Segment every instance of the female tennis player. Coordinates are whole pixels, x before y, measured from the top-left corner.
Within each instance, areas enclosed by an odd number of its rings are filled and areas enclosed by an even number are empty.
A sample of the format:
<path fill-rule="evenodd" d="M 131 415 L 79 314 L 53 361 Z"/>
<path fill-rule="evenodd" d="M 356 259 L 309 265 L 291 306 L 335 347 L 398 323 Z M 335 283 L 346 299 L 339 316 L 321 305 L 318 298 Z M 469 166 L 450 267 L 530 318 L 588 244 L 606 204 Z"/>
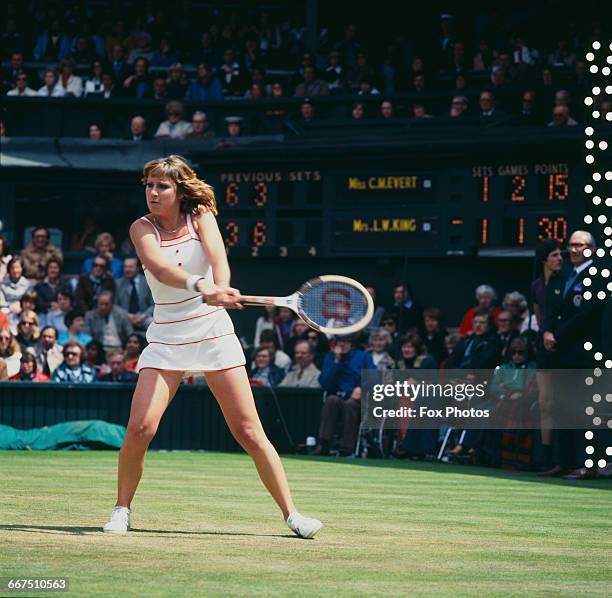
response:
<path fill-rule="evenodd" d="M 131 503 L 143 471 L 146 452 L 165 410 L 176 393 L 184 374 L 203 371 L 233 435 L 252 458 L 262 481 L 280 508 L 289 527 L 299 537 L 311 539 L 322 526 L 319 520 L 301 515 L 295 508 L 279 456 L 266 436 L 258 416 L 245 367 L 245 358 L 226 308 L 241 308 L 239 291 L 230 286 L 230 270 L 223 241 L 215 218 L 217 211 L 213 189 L 197 177 L 195 173 L 180 156 L 170 156 L 145 163 L 143 174 L 149 213 L 131 224 L 130 236 L 141 262 L 155 302 L 154 319 L 147 332 L 148 345 L 141 354 L 137 367 L 139 378 L 133 397 L 126 435 L 119 454 L 117 503 L 104 527 L 105 532 L 126 533 L 130 528 Z"/>

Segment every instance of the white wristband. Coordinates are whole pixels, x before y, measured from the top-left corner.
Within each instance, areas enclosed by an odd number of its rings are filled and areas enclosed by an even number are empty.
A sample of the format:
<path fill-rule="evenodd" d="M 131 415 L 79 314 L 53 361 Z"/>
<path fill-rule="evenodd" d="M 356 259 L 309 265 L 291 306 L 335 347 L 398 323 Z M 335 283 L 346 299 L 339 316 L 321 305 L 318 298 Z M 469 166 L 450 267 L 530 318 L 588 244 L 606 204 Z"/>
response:
<path fill-rule="evenodd" d="M 185 284 L 185 288 L 193 292 L 198 292 L 197 288 L 196 287 L 197 283 L 201 280 L 204 280 L 204 277 L 197 275 L 192 275 L 186 280 Z"/>

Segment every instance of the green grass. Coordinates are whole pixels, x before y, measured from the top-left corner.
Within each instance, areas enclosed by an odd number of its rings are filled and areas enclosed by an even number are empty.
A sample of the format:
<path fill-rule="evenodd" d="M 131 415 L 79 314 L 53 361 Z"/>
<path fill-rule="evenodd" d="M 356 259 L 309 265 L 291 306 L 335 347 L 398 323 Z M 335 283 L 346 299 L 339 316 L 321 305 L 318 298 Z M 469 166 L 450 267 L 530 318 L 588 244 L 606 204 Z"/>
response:
<path fill-rule="evenodd" d="M 321 518 L 326 525 L 315 540 L 305 541 L 292 537 L 246 455 L 203 453 L 149 453 L 145 473 L 134 502 L 134 531 L 126 536 L 104 535 L 100 530 L 114 501 L 117 452 L 0 452 L 0 576 L 69 577 L 72 596 L 573 596 L 609 596 L 612 579 L 610 566 L 612 498 L 610 482 L 543 482 L 531 475 L 438 464 L 326 459 L 282 458 L 299 510 Z"/>

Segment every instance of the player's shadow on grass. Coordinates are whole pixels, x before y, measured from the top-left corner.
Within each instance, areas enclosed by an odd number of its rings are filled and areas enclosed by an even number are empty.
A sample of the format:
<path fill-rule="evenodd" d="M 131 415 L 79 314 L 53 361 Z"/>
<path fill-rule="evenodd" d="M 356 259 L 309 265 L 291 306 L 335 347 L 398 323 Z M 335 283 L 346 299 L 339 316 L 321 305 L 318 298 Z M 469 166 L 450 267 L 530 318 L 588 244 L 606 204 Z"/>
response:
<path fill-rule="evenodd" d="M 198 531 L 170 530 L 160 530 L 132 528 L 129 535 L 136 534 L 158 535 L 201 536 L 259 537 L 299 539 L 293 534 L 262 534 L 242 532 Z M 100 526 L 60 526 L 8 524 L 4 525 L 0 524 L 0 530 L 29 532 L 53 534 L 84 535 L 95 533 L 103 533 Z M 104 534 L 109 536 L 112 534 Z"/>

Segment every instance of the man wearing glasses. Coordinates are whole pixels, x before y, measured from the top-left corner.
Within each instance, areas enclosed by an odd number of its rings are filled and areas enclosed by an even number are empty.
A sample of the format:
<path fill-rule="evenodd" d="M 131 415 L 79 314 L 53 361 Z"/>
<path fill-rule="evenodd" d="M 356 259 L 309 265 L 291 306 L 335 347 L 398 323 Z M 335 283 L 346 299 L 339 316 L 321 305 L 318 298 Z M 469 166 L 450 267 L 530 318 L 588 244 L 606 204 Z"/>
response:
<path fill-rule="evenodd" d="M 96 255 L 92 263 L 92 268 L 91 272 L 80 274 L 75 295 L 77 307 L 81 312 L 86 312 L 93 308 L 99 295 L 103 291 L 111 291 L 114 295 L 116 286 L 114 280 L 108 270 L 109 266 L 109 261 L 105 256 Z"/>
<path fill-rule="evenodd" d="M 593 261 L 591 256 L 595 250 L 595 240 L 592 234 L 586 231 L 575 231 L 571 236 L 568 244 L 570 259 L 573 268 L 564 284 L 561 302 L 557 303 L 551 298 L 547 305 L 558 305 L 557 309 L 547 312 L 544 324 L 543 343 L 546 350 L 558 355 L 559 368 L 569 370 L 594 368 L 591 354 L 584 349 L 585 341 L 592 342 L 595 352 L 601 336 L 601 327 L 603 302 L 595 300 L 584 301 L 585 284 L 584 280 Z M 588 479 L 596 476 L 596 468 L 580 467 L 585 457 L 584 446 L 580 452 L 578 444 L 584 441 L 584 431 L 572 430 L 559 430 L 558 437 L 560 452 L 560 462 L 551 469 L 540 474 L 547 477 L 554 476 L 562 476 L 566 479 Z M 571 401 L 572 397 L 563 397 L 563 390 L 577 386 L 574 380 L 564 381 L 563 376 L 557 376 L 553 379 L 555 400 Z"/>
<path fill-rule="evenodd" d="M 28 86 L 28 76 L 24 73 L 19 73 L 16 78 L 16 87 L 8 92 L 6 96 L 30 97 L 37 96 L 37 92 Z"/>
<path fill-rule="evenodd" d="M 34 284 L 40 282 L 45 278 L 47 265 L 49 261 L 53 259 L 61 265 L 63 264 L 63 255 L 61 250 L 53 245 L 49 239 L 49 230 L 45 227 L 35 227 L 32 233 L 32 239 L 26 248 L 22 250 L 21 255 L 23 262 L 23 275 Z"/>
<path fill-rule="evenodd" d="M 95 381 L 96 377 L 95 370 L 86 363 L 82 363 L 83 349 L 81 345 L 74 341 L 70 341 L 65 344 L 63 349 L 64 361 L 53 373 L 52 382 L 79 383 L 90 383 Z"/>

